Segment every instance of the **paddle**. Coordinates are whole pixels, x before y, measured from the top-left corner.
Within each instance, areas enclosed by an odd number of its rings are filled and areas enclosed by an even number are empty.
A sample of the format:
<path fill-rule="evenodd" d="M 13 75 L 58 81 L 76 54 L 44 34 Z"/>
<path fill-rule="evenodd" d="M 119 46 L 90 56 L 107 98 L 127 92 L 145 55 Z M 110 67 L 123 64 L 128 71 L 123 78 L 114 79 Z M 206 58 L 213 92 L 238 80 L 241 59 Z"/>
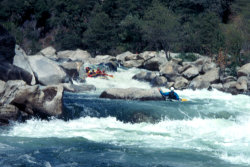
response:
<path fill-rule="evenodd" d="M 181 99 L 182 102 L 189 101 L 186 99 Z"/>

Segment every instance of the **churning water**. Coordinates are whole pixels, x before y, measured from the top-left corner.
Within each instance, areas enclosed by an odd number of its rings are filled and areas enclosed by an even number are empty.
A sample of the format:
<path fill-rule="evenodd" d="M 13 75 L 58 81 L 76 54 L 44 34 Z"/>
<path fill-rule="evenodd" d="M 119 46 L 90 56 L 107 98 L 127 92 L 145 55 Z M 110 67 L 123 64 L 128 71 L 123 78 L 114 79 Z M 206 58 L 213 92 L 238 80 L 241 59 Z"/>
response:
<path fill-rule="evenodd" d="M 115 77 L 108 80 L 93 78 L 88 78 L 87 83 L 94 84 L 98 89 L 94 92 L 80 94 L 66 93 L 64 97 L 64 113 L 61 119 L 52 118 L 50 121 L 34 120 L 30 120 L 25 123 L 14 123 L 8 127 L 2 127 L 0 130 L 0 167 L 19 167 L 23 166 L 28 167 L 34 166 L 49 167 L 116 166 L 126 166 L 193 167 L 246 167 L 250 165 L 250 97 L 243 95 L 234 96 L 229 94 L 217 91 L 197 90 L 198 91 L 186 90 L 176 92 L 182 97 L 190 100 L 186 102 L 154 101 L 135 101 L 100 99 L 98 97 L 105 88 L 116 87 L 122 88 L 135 87 L 147 89 L 152 89 L 149 84 L 137 81 L 132 79 L 133 75 L 141 70 L 135 69 L 124 70 L 120 69 L 116 72 L 111 74 Z"/>

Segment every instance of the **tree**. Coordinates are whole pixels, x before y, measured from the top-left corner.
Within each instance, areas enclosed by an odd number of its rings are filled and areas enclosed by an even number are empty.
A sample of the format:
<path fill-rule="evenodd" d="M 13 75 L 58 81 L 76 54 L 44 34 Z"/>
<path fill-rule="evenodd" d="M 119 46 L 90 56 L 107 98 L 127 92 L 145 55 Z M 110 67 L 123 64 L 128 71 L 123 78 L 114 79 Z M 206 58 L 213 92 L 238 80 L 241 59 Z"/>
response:
<path fill-rule="evenodd" d="M 162 49 L 166 51 L 173 49 L 177 42 L 177 38 L 176 40 L 177 35 L 178 23 L 177 19 L 178 19 L 169 9 L 162 5 L 159 1 L 155 0 L 152 4 L 152 7 L 150 7 L 146 10 L 142 23 L 143 34 L 143 39 L 147 44 L 147 48 L 155 50 L 154 49 L 158 50 Z"/>

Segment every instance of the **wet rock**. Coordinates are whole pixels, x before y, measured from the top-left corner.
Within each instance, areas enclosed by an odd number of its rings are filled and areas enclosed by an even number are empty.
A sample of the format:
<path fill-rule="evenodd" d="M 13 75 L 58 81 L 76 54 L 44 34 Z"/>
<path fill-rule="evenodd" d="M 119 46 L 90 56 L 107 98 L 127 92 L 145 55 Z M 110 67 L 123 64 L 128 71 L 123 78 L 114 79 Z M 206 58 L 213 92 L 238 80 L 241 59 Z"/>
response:
<path fill-rule="evenodd" d="M 118 99 L 136 100 L 163 100 L 162 96 L 161 95 L 157 89 L 152 89 L 146 90 L 148 89 L 130 88 L 125 89 L 119 88 L 111 88 L 106 90 L 101 93 L 100 98 Z"/>
<path fill-rule="evenodd" d="M 157 75 L 153 72 L 147 72 L 143 71 L 133 76 L 132 78 L 140 81 L 144 81 L 151 82 L 156 76 Z"/>
<path fill-rule="evenodd" d="M 167 84 L 167 79 L 163 76 L 157 76 L 151 81 L 151 85 L 155 87 L 164 86 Z"/>
<path fill-rule="evenodd" d="M 222 83 L 217 83 L 219 84 L 211 84 L 211 87 L 218 90 L 223 90 L 223 86 Z"/>
<path fill-rule="evenodd" d="M 39 55 L 34 55 L 36 56 L 29 56 L 28 59 L 31 66 L 33 73 L 34 71 L 35 76 L 39 82 L 40 83 L 43 85 L 51 85 L 60 83 L 64 82 L 65 78 L 66 78 L 66 74 L 60 66 L 53 61 L 43 56 Z"/>
<path fill-rule="evenodd" d="M 238 77 L 245 76 L 246 76 L 250 77 L 250 63 L 243 65 L 237 72 Z"/>
<path fill-rule="evenodd" d="M 221 82 L 224 83 L 231 82 L 232 81 L 236 81 L 236 78 L 232 76 L 227 76 L 222 78 L 221 77 Z"/>
<path fill-rule="evenodd" d="M 197 67 L 193 66 L 187 69 L 187 70 L 183 72 L 183 76 L 186 78 L 190 80 L 194 78 L 199 75 L 199 71 Z"/>
<path fill-rule="evenodd" d="M 0 105 L 0 125 L 4 125 L 9 123 L 9 120 L 15 120 L 13 121 L 17 120 L 20 114 L 20 112 L 18 108 L 13 105 L 9 104 L 5 105 Z"/>
<path fill-rule="evenodd" d="M 175 81 L 174 87 L 177 89 L 182 89 L 186 88 L 189 83 L 189 82 L 186 78 L 182 77 L 177 77 Z"/>
<path fill-rule="evenodd" d="M 63 85 L 66 91 L 77 93 L 85 92 L 88 91 L 92 91 L 96 90 L 96 87 L 94 85 L 82 84 L 77 85 L 68 83 L 64 83 Z"/>
<path fill-rule="evenodd" d="M 25 70 L 30 73 L 31 77 L 32 75 L 31 85 L 35 85 L 36 84 L 36 80 L 30 65 L 28 60 L 28 56 L 26 54 L 23 49 L 20 48 L 20 46 L 16 45 L 15 52 L 16 54 L 14 58 L 13 64 L 18 67 L 23 68 L 21 69 Z"/>

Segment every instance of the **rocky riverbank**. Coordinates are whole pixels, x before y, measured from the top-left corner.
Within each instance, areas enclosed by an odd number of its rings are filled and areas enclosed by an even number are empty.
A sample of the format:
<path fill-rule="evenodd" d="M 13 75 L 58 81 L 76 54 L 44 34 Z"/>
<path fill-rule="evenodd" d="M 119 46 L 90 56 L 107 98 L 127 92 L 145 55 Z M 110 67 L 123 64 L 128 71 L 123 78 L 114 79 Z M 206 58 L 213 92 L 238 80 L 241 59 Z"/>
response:
<path fill-rule="evenodd" d="M 42 118 L 46 118 L 50 116 L 60 116 L 63 111 L 63 107 L 62 100 L 64 91 L 79 92 L 95 90 L 95 86 L 86 84 L 84 76 L 84 66 L 89 65 L 103 66 L 108 69 L 114 71 L 120 65 L 126 68 L 141 68 L 147 70 L 134 75 L 133 79 L 150 83 L 154 87 L 174 87 L 178 90 L 183 89 L 216 89 L 234 94 L 242 93 L 247 94 L 250 92 L 250 63 L 246 64 L 238 69 L 237 76 L 231 76 L 223 72 L 221 68 L 210 57 L 197 55 L 197 60 L 190 62 L 185 61 L 178 57 L 178 54 L 150 51 L 146 51 L 139 54 L 134 54 L 128 51 L 117 56 L 101 55 L 91 56 L 89 52 L 78 49 L 76 50 L 57 51 L 52 47 L 45 48 L 35 55 L 28 55 L 16 44 L 14 39 L 4 28 L 0 27 L 1 36 L 0 45 L 0 75 L 0 121 L 3 125 L 11 120 L 25 120 L 35 116 Z M 132 84 L 130 89 L 117 89 L 115 88 L 106 90 L 101 94 L 100 98 L 144 100 L 161 100 L 162 98 L 157 89 L 148 90 L 134 89 Z M 77 81 L 77 85 L 74 84 L 73 80 Z"/>

